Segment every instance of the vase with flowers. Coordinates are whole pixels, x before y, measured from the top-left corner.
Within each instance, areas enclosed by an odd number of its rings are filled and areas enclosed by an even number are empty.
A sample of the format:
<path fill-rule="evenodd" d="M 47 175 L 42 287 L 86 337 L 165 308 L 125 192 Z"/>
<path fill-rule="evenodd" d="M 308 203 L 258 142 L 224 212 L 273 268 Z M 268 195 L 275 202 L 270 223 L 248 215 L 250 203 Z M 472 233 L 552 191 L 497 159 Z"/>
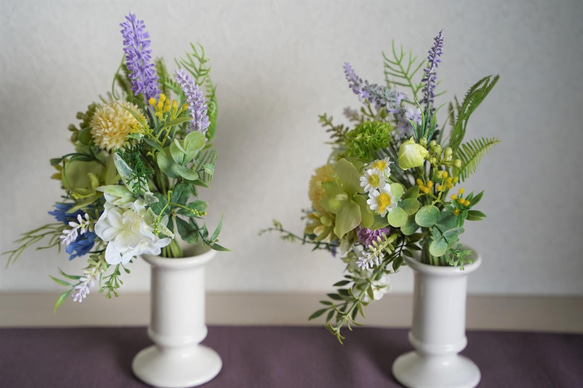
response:
<path fill-rule="evenodd" d="M 135 358 L 134 373 L 149 384 L 176 387 L 200 384 L 214 377 L 221 369 L 221 358 L 212 350 L 198 344 L 207 335 L 204 320 L 204 265 L 219 251 L 227 250 L 218 243 L 222 222 L 211 232 L 204 221 L 208 203 L 199 198 L 199 189 L 208 187 L 214 174 L 216 153 L 212 146 L 217 124 L 216 89 L 211 80 L 209 61 L 202 46 L 193 45 L 184 58 L 176 60 L 177 69 L 172 74 L 163 59 L 153 59 L 150 38 L 143 21 L 130 13 L 121 24 L 124 58 L 115 75 L 111 91 L 76 116 L 81 122 L 69 126 L 73 151 L 50 161 L 56 171 L 53 177 L 61 183 L 64 193 L 50 213 L 57 221 L 24 234 L 15 249 L 8 252 L 8 264 L 16 260 L 24 250 L 44 240 L 43 248 L 64 247 L 70 260 L 87 256 L 87 265 L 80 276 L 59 271 L 59 276 L 51 279 L 68 289 L 57 299 L 55 310 L 68 298 L 81 303 L 95 287 L 108 298 L 118 295 L 122 274 L 130 272 L 129 265 L 142 256 L 152 267 L 152 314 L 149 333 L 156 346 Z"/>
<path fill-rule="evenodd" d="M 313 245 L 314 249 L 328 250 L 346 264 L 346 275 L 334 285 L 336 289 L 308 319 L 324 317 L 328 330 L 342 342 L 341 328 L 353 325 L 369 303 L 382 297 L 390 288 L 390 277 L 406 263 L 416 272 L 414 320 L 410 338 L 417 351 L 415 360 L 409 359 L 407 367 L 418 373 L 429 370 L 431 384 L 422 386 L 455 386 L 439 380 L 445 365 L 455 365 L 459 369 L 470 363 L 450 362 L 465 345 L 465 276 L 479 265 L 478 254 L 458 242 L 467 221 L 478 221 L 486 216 L 476 208 L 484 193 L 467 192 L 461 185 L 476 169 L 481 159 L 499 140 L 494 137 L 465 141 L 468 120 L 498 81 L 498 76 L 486 76 L 472 86 L 461 101 L 456 98 L 445 107 L 437 105 L 437 69 L 441 61 L 444 39 L 441 31 L 435 38 L 426 62 L 418 61 L 416 57 L 393 45 L 391 55 L 384 55 L 385 85 L 374 84 L 360 78 L 349 63 L 344 63 L 344 72 L 350 89 L 360 98 L 360 109 L 346 108 L 344 112 L 349 124 L 337 124 L 326 114 L 320 115 L 320 122 L 330 134 L 333 148 L 326 164 L 316 169 L 309 185 L 311 208 L 305 211 L 307 222 L 303 235 L 298 235 L 285 229 L 279 221 L 265 231 L 280 232 L 285 239 Z M 437 293 L 441 288 L 445 294 L 432 296 L 446 301 L 441 311 L 424 299 L 429 287 Z M 430 333 L 422 328 L 432 327 L 436 320 L 455 310 L 457 315 Z M 399 364 L 393 374 L 407 386 L 419 386 L 416 381 L 403 377 Z M 435 271 L 446 286 L 428 286 L 427 280 Z M 479 381 L 479 371 L 472 362 L 469 380 L 469 386 Z M 438 121 L 438 113 L 446 109 L 445 122 Z M 431 365 L 411 365 L 427 359 L 432 359 Z M 455 283 L 462 287 L 455 290 L 447 286 Z M 455 326 L 454 334 L 448 331 L 451 325 Z M 460 294 L 453 298 L 449 298 L 454 292 Z M 446 307 L 456 303 L 458 308 Z"/>

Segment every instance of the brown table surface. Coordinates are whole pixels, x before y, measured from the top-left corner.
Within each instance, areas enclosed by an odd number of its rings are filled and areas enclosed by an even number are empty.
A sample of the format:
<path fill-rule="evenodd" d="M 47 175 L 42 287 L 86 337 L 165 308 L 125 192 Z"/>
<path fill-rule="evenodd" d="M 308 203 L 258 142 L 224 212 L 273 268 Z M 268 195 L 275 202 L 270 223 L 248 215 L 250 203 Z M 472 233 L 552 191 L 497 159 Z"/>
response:
<path fill-rule="evenodd" d="M 391 374 L 391 365 L 397 356 L 410 350 L 406 329 L 358 328 L 351 332 L 346 331 L 345 345 L 341 345 L 322 327 L 242 326 L 210 326 L 208 335 L 204 343 L 217 351 L 223 359 L 223 369 L 217 377 L 202 387 L 240 388 L 333 387 L 400 387 Z M 112 328 L 0 328 L 0 388 L 125 387 L 147 387 L 131 374 L 131 360 L 137 352 L 151 343 L 145 327 L 116 327 Z M 572 388 L 583 387 L 583 335 L 515 332 L 468 331 L 468 346 L 462 353 L 476 362 L 481 369 L 482 379 L 479 387 Z"/>

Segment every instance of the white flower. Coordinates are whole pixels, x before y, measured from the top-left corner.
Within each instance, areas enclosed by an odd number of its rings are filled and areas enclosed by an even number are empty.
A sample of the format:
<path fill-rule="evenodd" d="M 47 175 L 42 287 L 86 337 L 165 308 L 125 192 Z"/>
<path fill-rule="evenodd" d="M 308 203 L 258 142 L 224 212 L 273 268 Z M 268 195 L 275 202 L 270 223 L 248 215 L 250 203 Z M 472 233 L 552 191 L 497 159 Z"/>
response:
<path fill-rule="evenodd" d="M 369 192 L 377 189 L 382 186 L 386 183 L 386 179 L 382 171 L 377 168 L 371 168 L 364 171 L 364 175 L 360 177 L 360 185 L 364 190 L 365 192 Z"/>
<path fill-rule="evenodd" d="M 390 285 L 390 279 L 388 274 L 383 274 L 379 280 L 375 281 L 371 284 L 373 296 L 373 300 L 380 300 L 385 294 L 389 292 L 391 288 Z M 370 302 L 370 297 L 366 294 L 363 299 L 363 302 L 367 303 Z"/>
<path fill-rule="evenodd" d="M 385 184 L 380 190 L 374 190 L 369 193 L 369 198 L 367 202 L 371 210 L 384 217 L 389 211 L 396 207 L 396 203 L 391 192 L 391 188 L 389 184 Z"/>
<path fill-rule="evenodd" d="M 162 248 L 170 244 L 171 238 L 165 238 L 161 239 L 153 233 L 154 229 L 152 225 L 154 222 L 153 216 L 149 213 L 141 200 L 137 200 L 131 204 L 126 203 L 121 207 L 116 206 L 108 202 L 105 203 L 105 209 L 95 226 L 95 232 L 103 241 L 108 242 L 105 254 L 105 259 L 110 264 L 126 264 L 134 257 L 143 254 L 149 254 L 156 255 L 160 254 Z"/>

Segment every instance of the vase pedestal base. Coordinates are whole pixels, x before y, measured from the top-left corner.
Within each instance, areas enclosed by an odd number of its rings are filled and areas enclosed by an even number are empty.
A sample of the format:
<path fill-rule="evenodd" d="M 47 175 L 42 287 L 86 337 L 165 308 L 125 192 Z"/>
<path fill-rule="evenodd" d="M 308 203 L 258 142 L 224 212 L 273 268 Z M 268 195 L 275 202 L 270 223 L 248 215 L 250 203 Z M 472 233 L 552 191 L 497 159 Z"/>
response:
<path fill-rule="evenodd" d="M 174 388 L 194 387 L 205 383 L 213 379 L 220 371 L 222 367 L 222 361 L 220 357 L 214 350 L 202 345 L 197 345 L 189 349 L 162 349 L 157 346 L 151 346 L 139 352 L 135 357 L 132 364 L 132 369 L 135 375 L 144 382 L 155 387 Z"/>
<path fill-rule="evenodd" d="M 465 357 L 457 355 L 439 356 L 427 355 L 429 356 L 421 356 L 418 352 L 412 351 L 397 358 L 393 364 L 392 371 L 395 378 L 401 383 L 407 387 L 412 388 L 473 388 L 477 386 L 481 377 L 479 369 L 474 362 Z"/>

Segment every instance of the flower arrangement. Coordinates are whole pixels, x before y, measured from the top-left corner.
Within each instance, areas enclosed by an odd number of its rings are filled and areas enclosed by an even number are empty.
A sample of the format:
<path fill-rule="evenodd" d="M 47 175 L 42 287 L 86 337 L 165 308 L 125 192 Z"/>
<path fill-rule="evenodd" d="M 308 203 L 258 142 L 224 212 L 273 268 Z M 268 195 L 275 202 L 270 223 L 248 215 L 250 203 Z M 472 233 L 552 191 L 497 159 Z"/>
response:
<path fill-rule="evenodd" d="M 435 38 L 424 69 L 423 63 L 411 54 L 392 47 L 392 57 L 384 56 L 385 86 L 371 83 L 360 78 L 348 62 L 344 64 L 344 72 L 350 88 L 359 98 L 362 105 L 359 110 L 346 108 L 344 113 L 351 124 L 334 124 L 333 119 L 325 114 L 320 117 L 320 122 L 331 135 L 333 150 L 325 166 L 317 168 L 309 183 L 309 196 L 312 207 L 305 211 L 307 221 L 303 237 L 288 231 L 277 221 L 267 231 L 278 231 L 285 240 L 313 244 L 314 249 L 324 249 L 341 258 L 346 265 L 346 276 L 334 285 L 336 292 L 328 294 L 328 300 L 321 301 L 322 307 L 309 317 L 310 320 L 325 315 L 327 327 L 342 343 L 341 327 L 352 324 L 371 301 L 380 299 L 389 289 L 389 275 L 398 271 L 403 264 L 403 256 L 413 257 L 413 252 L 418 250 L 422 263 L 438 266 L 463 266 L 471 261 L 469 256 L 471 252 L 458 243 L 466 222 L 484 219 L 485 214 L 475 208 L 484 194 L 466 193 L 463 187 L 457 188 L 470 174 L 474 173 L 481 159 L 499 140 L 495 138 L 483 138 L 464 142 L 469 118 L 497 83 L 499 76 L 486 76 L 470 88 L 461 104 L 457 98 L 447 106 L 446 123 L 438 125 L 437 114 L 441 107 L 436 106 L 437 69 L 442 57 L 443 31 Z M 451 129 L 447 137 L 444 129 L 448 124 Z M 406 94 L 396 88 L 405 88 Z M 420 82 L 414 81 L 421 74 Z"/>
<path fill-rule="evenodd" d="M 125 57 L 116 73 L 112 87 L 106 98 L 101 97 L 100 102 L 89 105 L 86 111 L 78 113 L 79 124 L 69 126 L 74 151 L 50 161 L 57 171 L 51 178 L 59 180 L 65 193 L 50 213 L 57 221 L 24 234 L 17 248 L 4 253 L 9 254 L 8 264 L 17 259 L 25 249 L 45 239 L 49 242 L 41 248 L 64 247 L 70 259 L 88 255 L 87 265 L 80 276 L 60 272 L 61 278 L 51 277 L 55 282 L 68 288 L 57 300 L 55 310 L 69 296 L 81 303 L 95 285 L 111 299 L 122 283 L 120 278 L 122 271 L 128 273 L 127 265 L 138 256 L 144 254 L 161 255 L 165 257 L 182 257 L 182 252 L 177 240 L 179 236 L 188 243 L 205 245 L 215 250 L 226 250 L 218 242 L 222 219 L 212 234 L 200 220 L 206 215 L 207 202 L 198 199 L 198 187 L 207 187 L 213 178 L 216 154 L 211 145 L 217 125 L 217 106 L 215 88 L 210 78 L 210 67 L 202 46 L 191 45 L 192 51 L 177 61 L 178 69 L 172 76 L 162 59 L 152 60 L 151 40 L 143 22 L 130 13 L 121 24 Z"/>

